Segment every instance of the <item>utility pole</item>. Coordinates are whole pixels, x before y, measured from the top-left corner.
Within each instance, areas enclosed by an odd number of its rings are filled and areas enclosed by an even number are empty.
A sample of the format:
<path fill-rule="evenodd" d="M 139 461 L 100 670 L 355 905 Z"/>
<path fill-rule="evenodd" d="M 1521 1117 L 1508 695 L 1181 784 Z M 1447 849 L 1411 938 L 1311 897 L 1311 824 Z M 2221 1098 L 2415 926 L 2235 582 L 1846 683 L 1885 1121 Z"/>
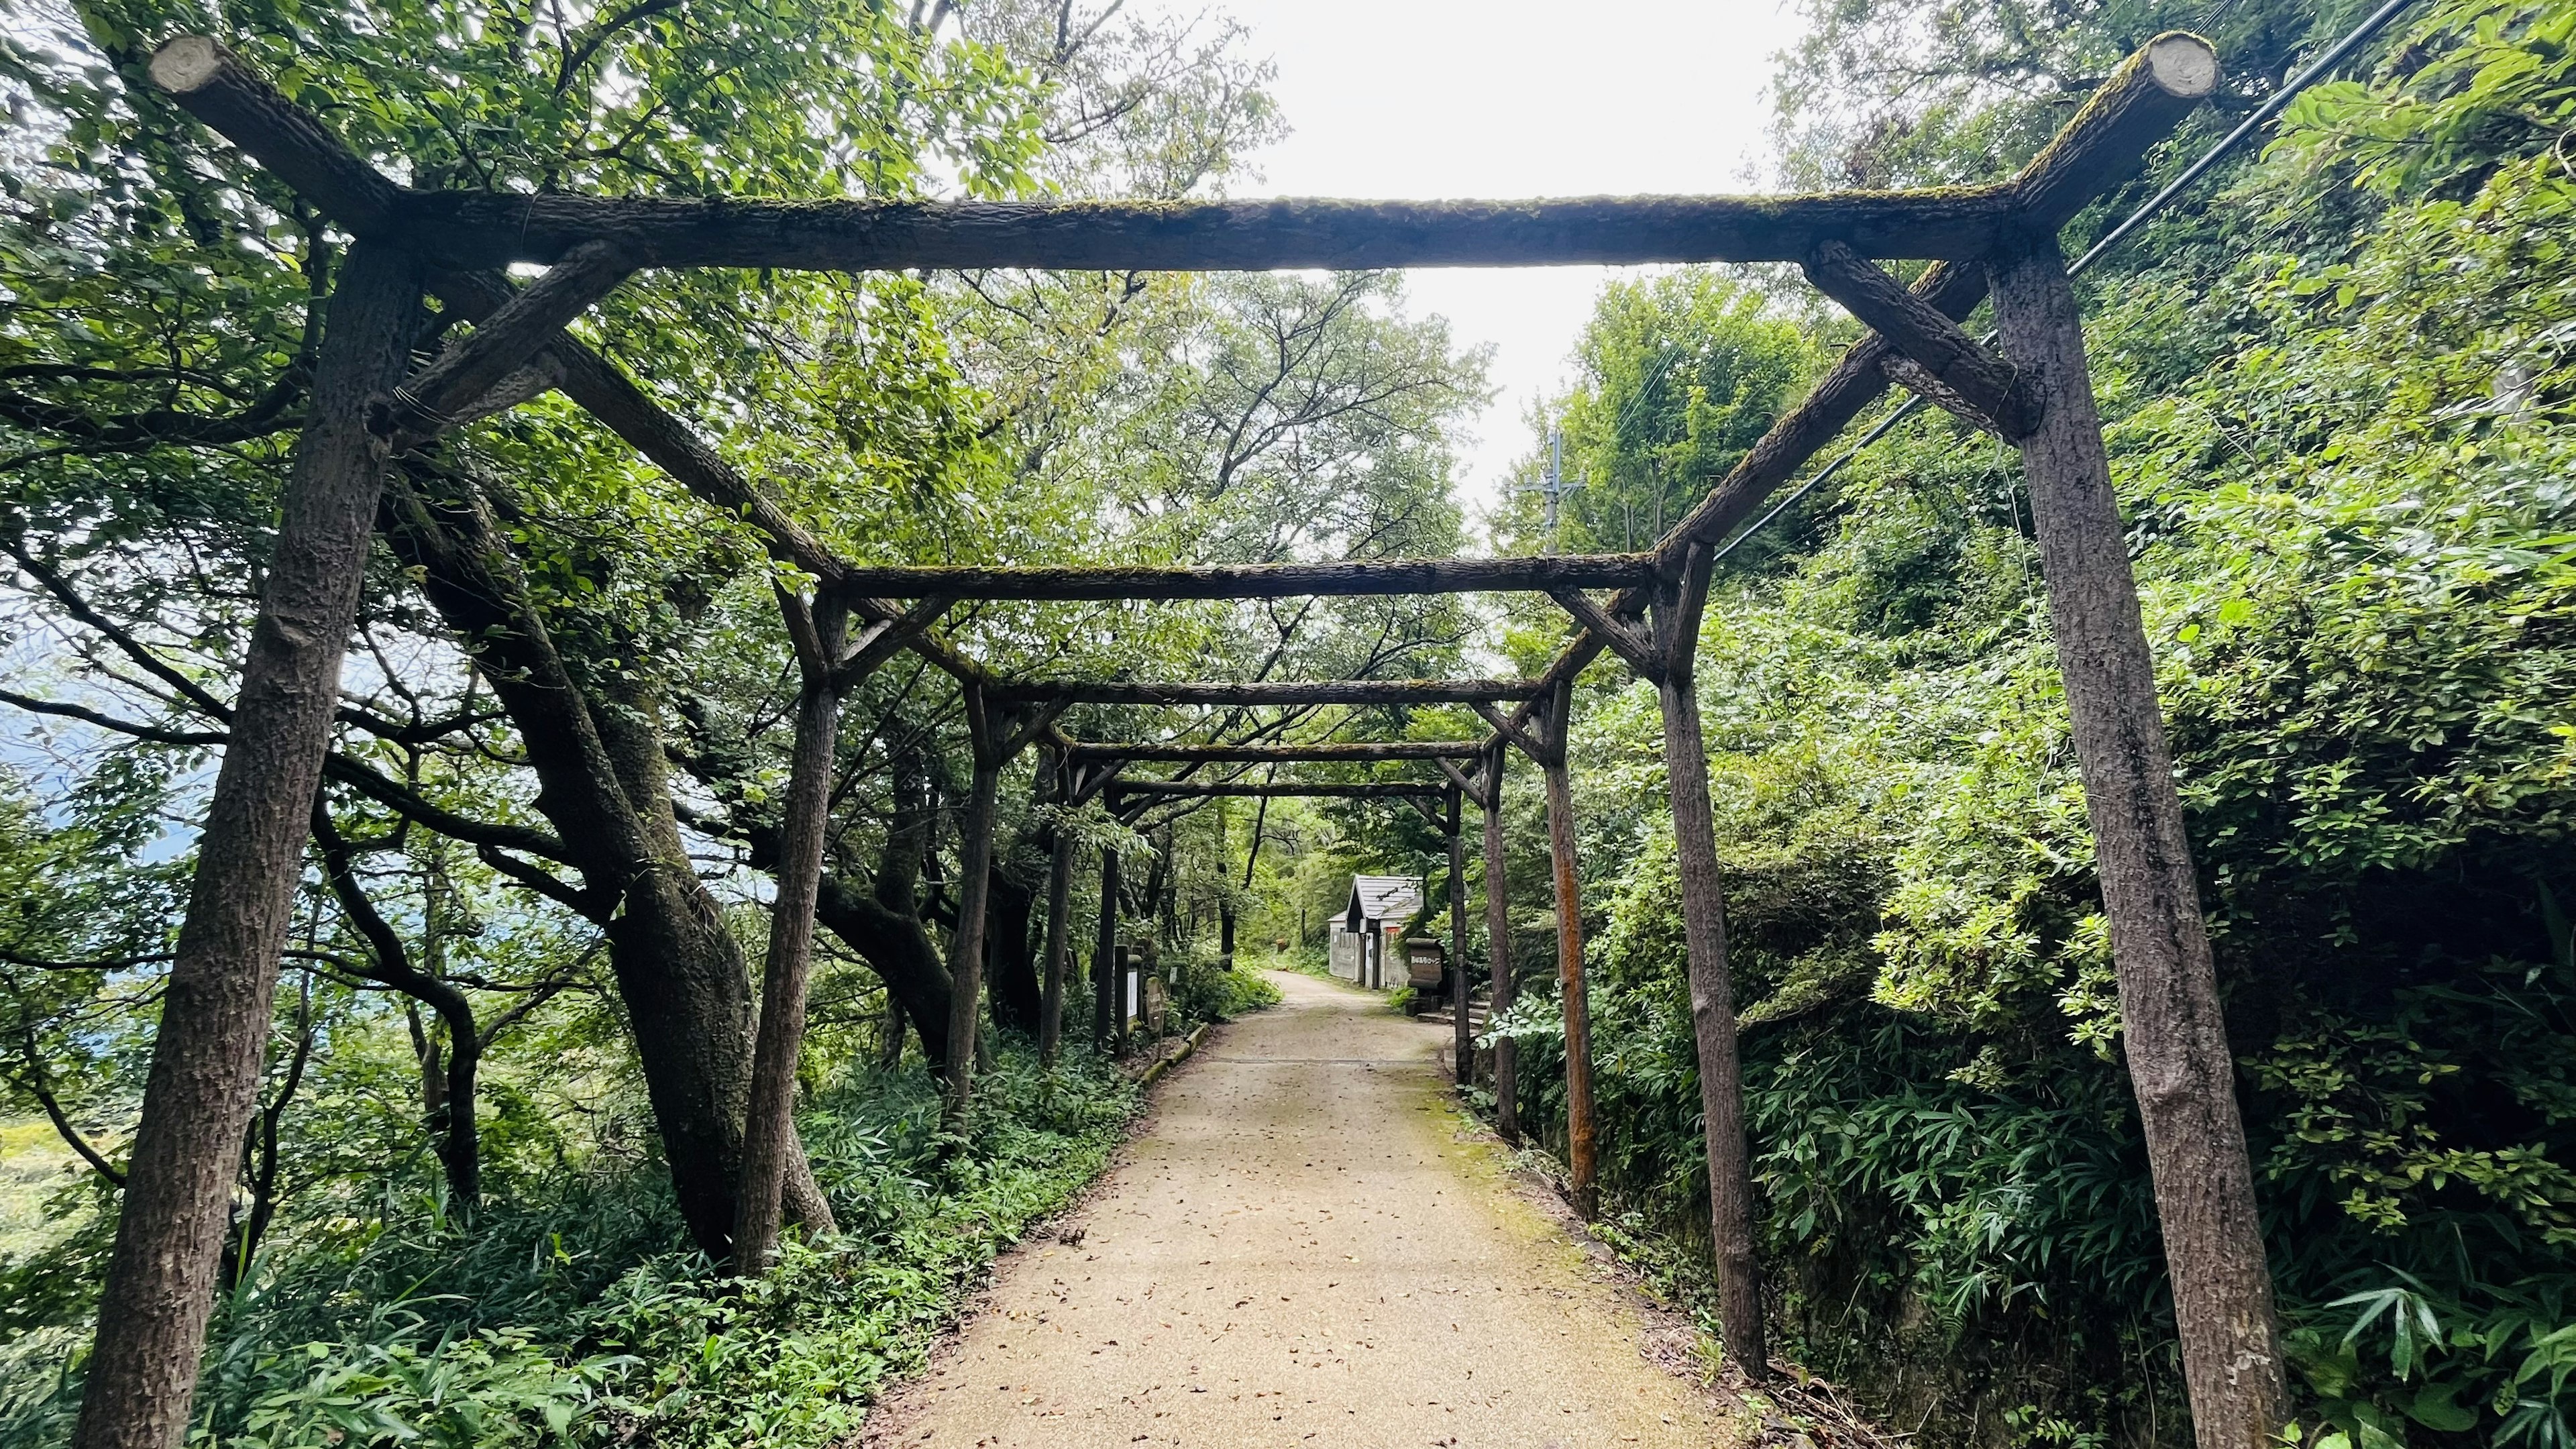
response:
<path fill-rule="evenodd" d="M 1549 460 L 1546 474 L 1538 484 L 1516 485 L 1514 492 L 1537 492 L 1544 497 L 1544 552 L 1552 554 L 1557 551 L 1560 508 L 1562 497 L 1588 484 L 1588 475 L 1569 484 L 1562 475 L 1562 429 L 1552 427 L 1549 436 Z"/>

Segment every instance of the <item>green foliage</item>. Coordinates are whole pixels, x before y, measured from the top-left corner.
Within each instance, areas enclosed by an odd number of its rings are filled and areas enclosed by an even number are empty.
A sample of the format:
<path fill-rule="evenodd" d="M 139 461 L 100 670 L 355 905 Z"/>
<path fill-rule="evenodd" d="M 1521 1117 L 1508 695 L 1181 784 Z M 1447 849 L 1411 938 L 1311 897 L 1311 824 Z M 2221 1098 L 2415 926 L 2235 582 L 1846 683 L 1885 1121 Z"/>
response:
<path fill-rule="evenodd" d="M 1651 279 L 1607 284 L 1575 351 L 1580 380 L 1563 410 L 1564 471 L 1586 485 L 1568 498 L 1557 544 L 1568 552 L 1633 551 L 1647 546 L 1698 501 L 1707 480 L 1721 475 L 1758 439 L 1816 365 L 1818 350 L 1804 329 L 1773 305 L 1767 293 L 1707 268 L 1685 268 Z M 1527 551 L 1539 550 L 1537 503 L 1525 495 L 1514 502 L 1513 532 Z"/>
<path fill-rule="evenodd" d="M 215 1446 L 620 1443 L 645 1433 L 663 1445 L 830 1444 L 853 1432 L 880 1385 L 916 1364 L 994 1256 L 1065 1205 L 1105 1167 L 1137 1100 L 1132 1089 L 1106 1071 L 1039 1072 L 1026 1054 L 1007 1048 L 957 1137 L 941 1133 L 935 1087 L 918 1069 L 852 1078 L 827 1089 L 800 1123 L 844 1234 L 788 1243 L 777 1271 L 752 1284 L 720 1279 L 688 1252 L 658 1173 L 639 1163 L 573 1177 L 469 1219 L 402 1211 L 304 1239 L 258 1286 L 228 1300 L 219 1316 L 192 1442 Z M 0 1356 L 0 1444 L 49 1444 L 65 1429 L 79 1378 L 63 1366 L 61 1333 L 45 1332 Z"/>
<path fill-rule="evenodd" d="M 2576 871 L 2576 368 L 2564 6 L 2460 0 L 2416 15 L 2363 79 L 2302 102 L 2268 158 L 2237 170 L 2221 203 L 2167 221 L 2091 298 L 2094 368 L 2214 937 L 2263 1207 L 2311 1442 L 2566 1446 L 2576 1287 L 2576 962 L 2565 905 Z M 1863 454 L 1832 498 L 1730 562 L 1707 611 L 1700 662 L 1765 1254 L 1791 1350 L 1943 1442 L 2172 1438 L 2183 1420 L 2150 1186 L 2121 1055 L 2121 1014 L 2024 497 L 2007 447 L 1932 416 Z M 1603 1174 L 1630 1246 L 1657 1263 L 1687 1262 L 1707 1231 L 1697 1089 L 1656 712 L 1649 692 L 1606 667 L 1586 680 L 1575 734 Z M 2116 56 L 2180 13 L 2150 4 L 2091 7 L 2079 20 L 1900 1 L 1835 7 L 1821 31 L 1857 63 L 1928 54 L 1937 79 L 1902 98 L 1861 166 L 1900 179 L 1991 175 L 2049 124 L 2041 80 Z M 1492 1028 L 1523 1043 L 1525 1118 L 1553 1134 L 1560 1091 L 1555 1001 L 1523 955 L 1524 1000 Z M 1627 354 L 1685 351 L 1718 317 L 1669 312 Z M 2280 43 L 2331 17 L 2252 6 L 2223 22 Z M 1646 477 L 1670 442 L 1604 437 L 1620 462 Z M 1868 117 L 1809 115 L 1808 142 L 1864 139 Z M 1636 308 L 1629 292 L 1604 296 L 1596 338 Z"/>
<path fill-rule="evenodd" d="M 1249 970 L 1226 967 L 1216 958 L 1185 963 L 1170 1003 L 1183 1021 L 1223 1022 L 1278 1004 L 1283 999 L 1279 987 Z"/>

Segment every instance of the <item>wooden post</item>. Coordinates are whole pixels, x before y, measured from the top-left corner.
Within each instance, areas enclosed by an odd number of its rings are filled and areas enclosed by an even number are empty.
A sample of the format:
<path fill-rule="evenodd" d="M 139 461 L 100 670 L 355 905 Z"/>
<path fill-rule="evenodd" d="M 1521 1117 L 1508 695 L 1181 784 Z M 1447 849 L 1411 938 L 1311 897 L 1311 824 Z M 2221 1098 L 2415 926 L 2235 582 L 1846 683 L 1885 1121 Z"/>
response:
<path fill-rule="evenodd" d="M 361 243 L 350 251 L 331 300 L 305 428 L 297 447 L 224 750 L 200 838 L 198 859 L 165 993 L 74 1442 L 86 1449 L 163 1449 L 180 1441 L 188 1421 L 243 1136 L 254 1107 L 276 976 L 336 706 L 343 657 L 354 621 L 387 455 L 367 426 L 369 408 L 402 380 L 419 311 L 419 263 L 398 251 Z"/>
<path fill-rule="evenodd" d="M 1451 1002 L 1454 1020 L 1455 1082 L 1463 1093 L 1473 1082 L 1474 1047 L 1470 1015 L 1471 998 L 1466 944 L 1465 857 L 1462 832 L 1462 794 L 1453 788 L 1446 799 L 1446 839 L 1449 865 Z"/>
<path fill-rule="evenodd" d="M 2005 353 L 2038 390 L 2044 413 L 2022 450 L 2045 572 L 2056 647 L 2096 852 L 2118 983 L 2125 1053 L 2140 1111 L 2175 1305 L 2184 1375 L 2199 1449 L 2264 1449 L 2287 1418 L 2287 1393 L 2275 1330 L 2274 1305 L 2215 976 L 2156 691 L 2153 668 L 2088 374 L 2080 312 L 2053 239 L 2036 237 L 1990 261 L 1995 313 Z"/>
<path fill-rule="evenodd" d="M 1133 966 L 1131 948 L 1122 942 L 1114 948 L 1113 1018 L 1115 1023 L 1115 1042 L 1117 1055 L 1124 1056 L 1132 1046 L 1133 1018 L 1127 1003 L 1129 982 Z"/>
<path fill-rule="evenodd" d="M 1102 847 L 1100 867 L 1100 892 L 1093 968 L 1095 1004 L 1093 1040 L 1096 1050 L 1106 1055 L 1116 1050 L 1117 1042 L 1117 943 L 1120 885 L 1120 856 L 1113 843 Z"/>
<path fill-rule="evenodd" d="M 1597 1211 L 1597 1171 L 1592 1073 L 1576 834 L 1568 759 L 1572 682 L 1560 684 L 1547 702 L 1540 737 L 1556 912 L 1558 959 L 1564 1027 L 1568 1157 L 1575 1208 L 1588 1219 Z"/>
<path fill-rule="evenodd" d="M 805 1024 L 815 914 L 829 822 L 833 769 L 843 693 L 834 675 L 847 643 L 848 609 L 829 595 L 812 604 L 782 588 L 777 594 L 798 658 L 800 679 L 788 786 L 785 797 L 770 931 L 746 1112 L 741 1175 L 736 1197 L 732 1271 L 747 1278 L 766 1272 L 774 1253 L 782 1219 L 782 1192 L 796 1140 L 792 1106 Z"/>
<path fill-rule="evenodd" d="M 1498 740 L 1489 750 L 1483 769 L 1484 783 L 1482 788 L 1484 889 L 1491 984 L 1488 1013 L 1497 1019 L 1514 1003 L 1515 983 L 1510 950 L 1505 842 L 1501 808 L 1507 746 Z M 1518 1141 L 1516 1043 L 1498 1038 L 1492 1051 L 1492 1085 L 1496 1100 L 1496 1129 L 1508 1141 Z"/>
<path fill-rule="evenodd" d="M 961 830 L 959 908 L 950 969 L 953 983 L 949 1033 L 950 1055 L 946 1071 L 948 1116 L 952 1122 L 963 1112 L 969 1093 L 982 1042 L 980 1027 L 987 908 L 991 886 L 993 822 L 1001 772 L 1054 717 L 1055 708 L 995 704 L 978 680 L 966 679 L 959 684 L 969 727 L 973 769 L 968 805 Z M 947 606 L 945 599 L 929 598 L 904 618 L 908 620 L 929 609 L 932 618 Z"/>
<path fill-rule="evenodd" d="M 1709 574 L 1707 545 L 1697 545 L 1676 589 L 1656 611 L 1652 678 L 1658 692 L 1675 841 L 1710 1190 L 1712 1244 L 1720 1285 L 1720 1316 L 1726 1347 L 1744 1373 L 1757 1380 L 1768 1375 L 1767 1344 L 1752 1218 L 1753 1195 L 1745 1130 L 1736 1013 L 1727 947 L 1721 871 L 1716 853 L 1703 728 L 1695 687 L 1695 655 Z"/>
<path fill-rule="evenodd" d="M 1060 820 L 1053 833 L 1050 853 L 1043 953 L 1038 1048 L 1041 1068 L 1052 1069 L 1060 1056 L 1065 980 L 1068 970 L 1071 880 L 1076 842 Z M 1059 752 L 1049 751 L 1044 769 L 1056 785 L 1055 798 L 1069 804 L 1073 793 L 1068 775 L 1069 767 Z"/>
<path fill-rule="evenodd" d="M 1003 757 L 997 743 L 997 724 L 979 686 L 963 686 L 973 757 L 969 797 L 961 824 L 958 916 L 950 964 L 953 984 L 945 1075 L 947 1116 L 953 1122 L 961 1116 L 971 1090 L 980 1030 L 984 943 L 990 879 L 993 822 Z"/>

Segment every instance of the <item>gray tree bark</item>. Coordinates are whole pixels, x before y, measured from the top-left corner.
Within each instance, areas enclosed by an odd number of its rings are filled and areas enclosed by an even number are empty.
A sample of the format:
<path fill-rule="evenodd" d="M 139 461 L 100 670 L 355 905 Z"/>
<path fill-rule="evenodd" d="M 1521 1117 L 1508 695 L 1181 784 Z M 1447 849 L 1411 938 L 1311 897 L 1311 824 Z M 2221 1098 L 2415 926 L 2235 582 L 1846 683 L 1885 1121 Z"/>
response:
<path fill-rule="evenodd" d="M 801 677 L 794 728 L 789 781 L 784 801 L 769 943 L 751 1069 L 732 1247 L 734 1273 L 750 1278 L 766 1271 L 775 1252 L 781 1224 L 782 1195 L 797 1141 L 793 1116 L 796 1075 L 806 1023 L 806 1004 L 842 697 L 835 669 L 847 644 L 847 609 L 834 595 L 809 603 L 781 590 L 778 597 L 796 645 Z"/>
<path fill-rule="evenodd" d="M 199 858 L 168 981 L 74 1441 L 84 1449 L 164 1449 L 177 1443 L 188 1421 L 241 1140 L 251 1118 L 282 946 L 337 699 L 343 654 L 353 625 L 387 453 L 365 425 L 370 407 L 403 380 L 421 292 L 420 268 L 409 256 L 362 244 L 350 254 L 331 299 L 306 430 L 299 442 L 225 749 L 200 837 Z"/>
<path fill-rule="evenodd" d="M 1070 891 L 1075 851 L 1073 836 L 1060 827 L 1053 832 L 1047 886 L 1038 1041 L 1040 1065 L 1052 1070 L 1060 1055 L 1064 999 L 1068 964 L 1071 911 Z M 1048 764 L 1062 779 L 1063 763 L 1051 759 Z"/>
<path fill-rule="evenodd" d="M 1734 994 L 1727 951 L 1722 878 L 1716 853 L 1703 730 L 1692 668 L 1699 610 L 1689 606 L 1663 621 L 1664 666 L 1656 677 L 1685 929 L 1687 966 L 1710 1184 L 1712 1243 L 1719 1280 L 1721 1322 L 1726 1347 L 1744 1373 L 1758 1380 L 1768 1375 L 1767 1341 L 1752 1218 L 1753 1195 L 1743 1114 L 1742 1083 Z"/>
<path fill-rule="evenodd" d="M 2184 1373 L 2199 1449 L 2264 1449 L 2289 1410 L 2272 1294 L 2217 985 L 2155 685 L 2153 666 L 2088 373 L 2080 312 L 2053 240 L 2036 239 L 1990 263 L 1996 316 L 2005 352 L 2039 390 L 2045 407 L 2038 429 L 2022 442 L 2055 637 L 2109 924 L 2122 1013 L 2124 1050 L 2141 1115 L 2174 1299 Z"/>
<path fill-rule="evenodd" d="M 990 895 L 993 828 L 1002 759 L 988 737 L 995 730 L 980 690 L 966 689 L 966 706 L 976 736 L 969 797 L 961 824 L 958 920 L 951 957 L 952 991 L 945 1076 L 947 1114 L 952 1123 L 962 1116 L 971 1093 L 981 1015 L 986 907 Z"/>

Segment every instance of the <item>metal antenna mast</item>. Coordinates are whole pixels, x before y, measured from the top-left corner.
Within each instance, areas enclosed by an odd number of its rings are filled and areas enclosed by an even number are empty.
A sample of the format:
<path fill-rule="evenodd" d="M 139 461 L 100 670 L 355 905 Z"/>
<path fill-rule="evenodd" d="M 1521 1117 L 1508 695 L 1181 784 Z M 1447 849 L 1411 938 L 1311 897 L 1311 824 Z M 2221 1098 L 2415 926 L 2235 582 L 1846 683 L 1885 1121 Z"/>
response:
<path fill-rule="evenodd" d="M 1554 553 L 1557 549 L 1561 500 L 1568 494 L 1587 485 L 1588 476 L 1569 483 L 1562 475 L 1562 430 L 1552 426 L 1549 437 L 1549 460 L 1546 473 L 1540 483 L 1515 486 L 1514 492 L 1542 494 L 1544 501 L 1545 552 Z"/>

